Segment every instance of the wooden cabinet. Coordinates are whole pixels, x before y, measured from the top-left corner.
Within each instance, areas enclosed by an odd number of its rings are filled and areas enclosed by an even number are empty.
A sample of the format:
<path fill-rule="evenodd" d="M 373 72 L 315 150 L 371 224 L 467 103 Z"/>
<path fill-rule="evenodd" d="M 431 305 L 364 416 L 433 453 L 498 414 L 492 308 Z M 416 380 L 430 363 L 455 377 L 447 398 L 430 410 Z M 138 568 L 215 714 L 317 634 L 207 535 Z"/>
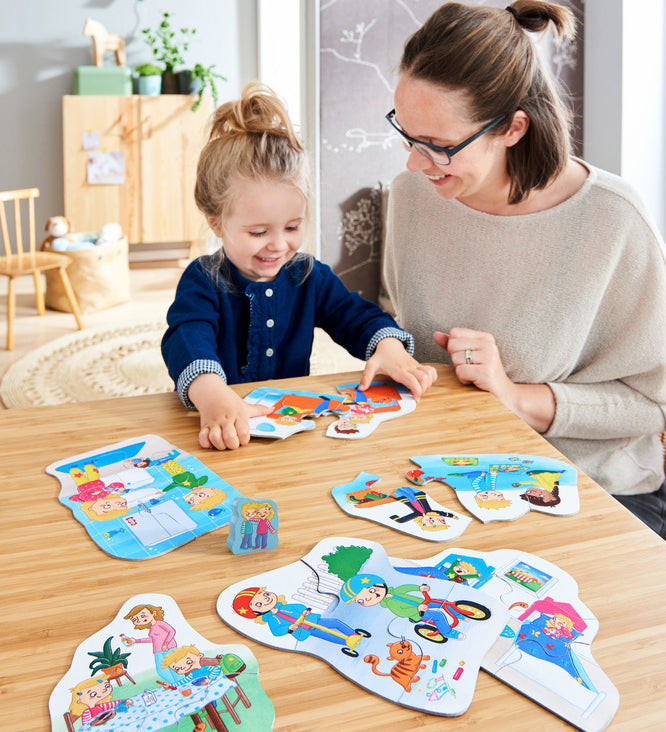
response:
<path fill-rule="evenodd" d="M 208 237 L 207 223 L 194 204 L 193 194 L 198 155 L 207 137 L 211 100 L 206 96 L 196 112 L 190 111 L 195 97 L 177 95 L 147 96 L 82 96 L 70 95 L 63 98 L 64 196 L 65 213 L 75 231 L 97 231 L 103 224 L 116 221 L 121 224 L 131 243 L 193 242 Z M 87 173 L 90 153 L 95 151 L 123 153 L 124 177 L 122 183 L 90 184 Z M 83 139 L 91 132 L 98 135 L 98 144 L 87 150 Z"/>

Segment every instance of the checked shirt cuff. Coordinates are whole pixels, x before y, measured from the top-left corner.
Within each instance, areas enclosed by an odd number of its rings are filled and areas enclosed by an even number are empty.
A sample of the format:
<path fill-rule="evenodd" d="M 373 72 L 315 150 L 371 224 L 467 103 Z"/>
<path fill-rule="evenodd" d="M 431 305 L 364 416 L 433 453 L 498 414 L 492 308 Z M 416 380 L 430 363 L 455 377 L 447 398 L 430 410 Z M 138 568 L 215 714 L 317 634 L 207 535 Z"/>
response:
<path fill-rule="evenodd" d="M 217 361 L 200 359 L 192 362 L 181 372 L 176 386 L 177 392 L 184 406 L 192 410 L 196 409 L 195 405 L 189 400 L 188 391 L 190 385 L 199 374 L 206 373 L 215 373 L 222 377 L 225 383 L 227 383 L 225 372 Z"/>
<path fill-rule="evenodd" d="M 395 338 L 402 341 L 409 354 L 413 356 L 414 352 L 414 339 L 412 335 L 402 329 L 395 327 L 385 327 L 376 332 L 371 339 L 366 349 L 365 360 L 368 360 L 373 354 L 379 342 L 386 338 Z"/>

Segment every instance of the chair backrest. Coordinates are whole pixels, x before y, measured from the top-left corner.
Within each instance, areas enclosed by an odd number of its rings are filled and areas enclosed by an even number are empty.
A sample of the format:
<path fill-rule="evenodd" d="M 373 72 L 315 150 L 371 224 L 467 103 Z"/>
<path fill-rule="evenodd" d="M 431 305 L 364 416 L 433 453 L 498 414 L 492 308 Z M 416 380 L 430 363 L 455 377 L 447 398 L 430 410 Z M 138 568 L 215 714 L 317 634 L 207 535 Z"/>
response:
<path fill-rule="evenodd" d="M 9 257 L 15 255 L 20 263 L 24 255 L 34 255 L 36 250 L 35 215 L 35 200 L 39 195 L 39 190 L 35 188 L 0 192 L 0 230 L 2 237 L 4 249 L 4 256 Z M 21 204 L 23 200 L 27 201 L 27 226 L 28 250 L 24 249 L 24 224 L 21 212 Z M 6 207 L 13 209 L 13 231 L 9 225 Z M 9 202 L 13 202 L 13 206 L 9 206 Z"/>

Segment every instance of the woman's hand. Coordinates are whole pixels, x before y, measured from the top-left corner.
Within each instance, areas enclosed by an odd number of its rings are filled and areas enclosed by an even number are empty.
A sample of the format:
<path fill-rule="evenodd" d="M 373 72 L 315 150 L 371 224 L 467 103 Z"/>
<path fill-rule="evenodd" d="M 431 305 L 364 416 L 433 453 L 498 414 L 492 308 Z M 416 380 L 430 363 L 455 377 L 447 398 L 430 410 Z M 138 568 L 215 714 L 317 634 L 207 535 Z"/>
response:
<path fill-rule="evenodd" d="M 376 374 L 382 374 L 407 387 L 417 402 L 437 378 L 437 373 L 434 367 L 421 364 L 409 355 L 401 341 L 395 338 L 383 338 L 378 344 L 373 355 L 367 362 L 358 387 L 361 392 L 367 389 L 371 384 Z"/>
<path fill-rule="evenodd" d="M 449 353 L 458 379 L 463 384 L 473 384 L 478 388 L 491 393 L 538 432 L 546 432 L 553 421 L 556 405 L 552 390 L 545 384 L 515 384 L 507 375 L 501 360 L 498 347 L 492 334 L 464 328 L 452 328 L 449 334 L 438 331 L 434 333 L 434 339 L 437 344 Z"/>
<path fill-rule="evenodd" d="M 188 395 L 190 400 L 198 409 L 200 416 L 199 444 L 204 448 L 235 449 L 248 443 L 250 438 L 248 421 L 250 417 L 267 415 L 270 409 L 260 405 L 251 405 L 246 402 L 231 389 L 218 374 L 204 373 L 197 376 L 189 386 Z"/>

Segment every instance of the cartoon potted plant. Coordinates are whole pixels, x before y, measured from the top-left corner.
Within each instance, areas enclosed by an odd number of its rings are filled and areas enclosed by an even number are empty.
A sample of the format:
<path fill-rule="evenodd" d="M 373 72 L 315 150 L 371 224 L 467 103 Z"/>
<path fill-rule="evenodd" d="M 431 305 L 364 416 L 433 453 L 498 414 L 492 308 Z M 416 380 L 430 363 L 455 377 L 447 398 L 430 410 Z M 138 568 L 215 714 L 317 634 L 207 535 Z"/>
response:
<path fill-rule="evenodd" d="M 102 672 L 107 679 L 113 679 L 125 675 L 128 663 L 127 658 L 132 654 L 128 653 L 122 653 L 120 648 L 112 649 L 111 645 L 112 635 L 105 640 L 102 651 L 88 652 L 93 658 L 89 665 L 91 672 L 91 676 L 98 672 Z"/>
<path fill-rule="evenodd" d="M 182 27 L 177 31 L 173 29 L 171 23 L 173 14 L 165 11 L 161 21 L 156 30 L 145 28 L 141 31 L 147 44 L 148 44 L 155 59 L 164 66 L 162 74 L 162 93 L 178 93 L 178 81 L 175 73 L 177 68 L 185 63 L 185 54 L 191 41 L 196 33 L 196 29 Z"/>
<path fill-rule="evenodd" d="M 144 63 L 135 67 L 135 71 L 138 76 L 137 83 L 137 89 L 139 94 L 144 95 L 156 96 L 161 93 L 162 79 L 162 69 L 157 65 L 149 63 Z"/>

